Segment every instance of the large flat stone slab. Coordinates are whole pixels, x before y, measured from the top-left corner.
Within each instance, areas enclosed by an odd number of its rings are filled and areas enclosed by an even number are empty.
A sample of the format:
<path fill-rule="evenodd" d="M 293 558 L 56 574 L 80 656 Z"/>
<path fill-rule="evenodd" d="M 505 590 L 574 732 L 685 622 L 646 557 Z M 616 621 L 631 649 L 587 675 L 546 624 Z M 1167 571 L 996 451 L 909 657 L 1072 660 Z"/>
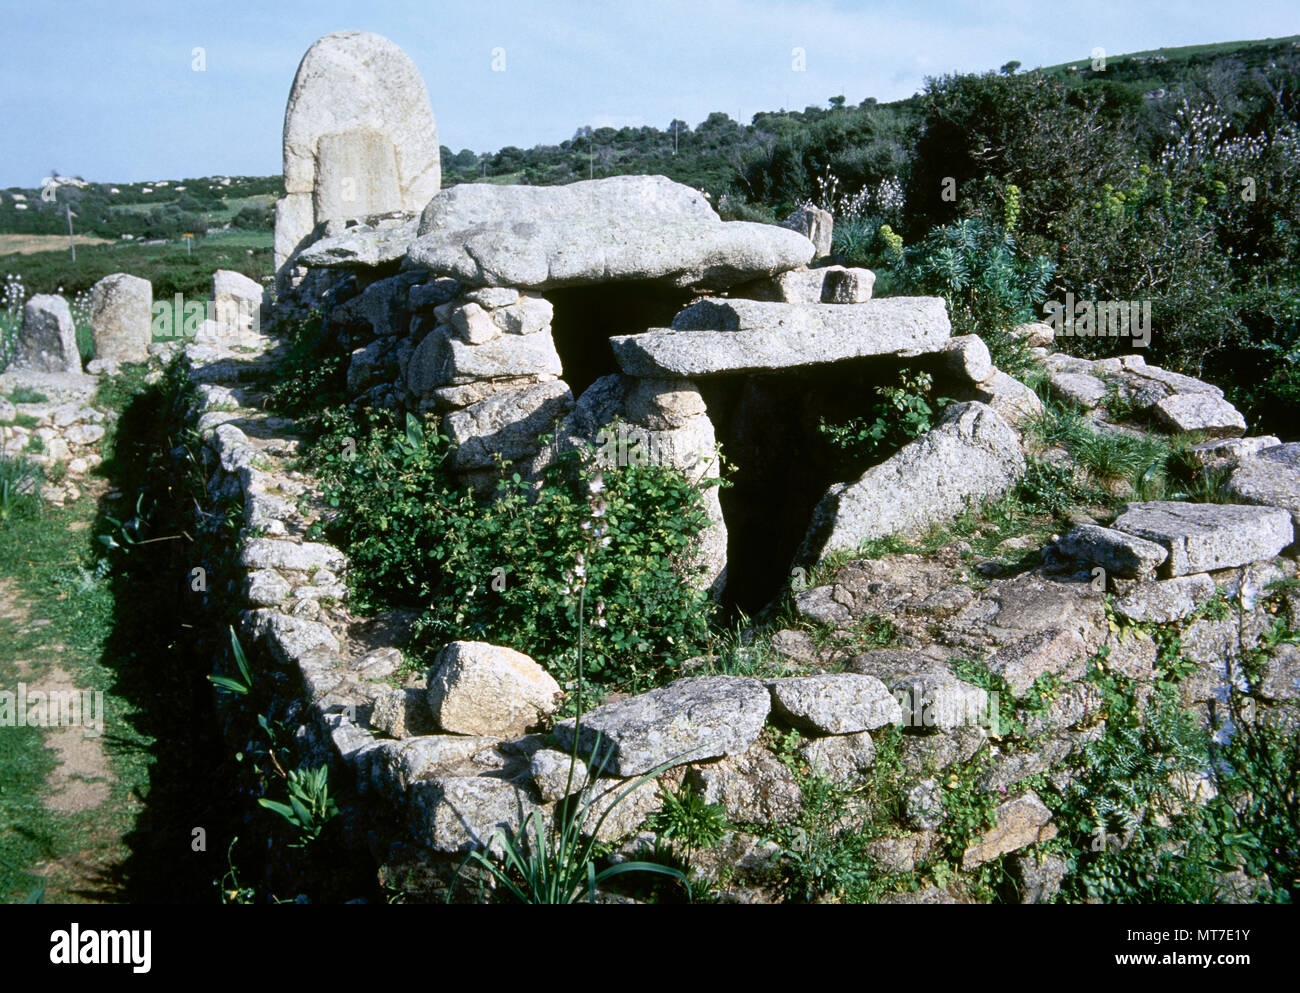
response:
<path fill-rule="evenodd" d="M 942 298 L 879 298 L 851 306 L 829 304 L 803 305 L 747 300 L 706 300 L 688 307 L 674 320 L 674 327 L 610 338 L 616 359 L 626 374 L 643 377 L 700 377 L 812 366 L 851 359 L 884 355 L 912 356 L 944 350 L 952 331 Z"/>
<path fill-rule="evenodd" d="M 1294 529 L 1290 513 L 1283 509 L 1257 506 L 1174 502 L 1127 503 L 1125 511 L 1114 523 L 1113 528 L 1163 545 L 1170 552 L 1161 572 L 1168 578 L 1242 565 L 1276 556 L 1294 541 Z"/>
<path fill-rule="evenodd" d="M 1158 417 L 1166 427 L 1179 432 L 1204 431 L 1220 436 L 1236 437 L 1245 434 L 1246 424 L 1244 418 L 1234 406 L 1221 396 L 1210 393 L 1187 393 L 1168 396 L 1156 403 L 1154 409 Z"/>
<path fill-rule="evenodd" d="M 639 776 L 664 763 L 679 764 L 745 752 L 763 728 L 772 704 L 768 691 L 759 680 L 726 676 L 681 678 L 668 686 L 599 707 L 583 717 L 577 745 L 580 758 L 596 757 L 595 765 L 620 777 Z M 561 751 L 571 751 L 575 737 L 575 722 L 571 719 L 556 724 L 555 733 Z"/>
<path fill-rule="evenodd" d="M 818 504 L 797 560 L 812 563 L 832 551 L 857 549 L 864 541 L 900 534 L 916 533 L 960 514 L 969 503 L 1003 495 L 1025 472 L 1025 463 L 1017 437 L 1006 421 L 989 406 L 975 402 L 951 405 L 933 430 L 904 447 L 887 461 L 866 471 L 856 482 L 833 485 Z"/>
<path fill-rule="evenodd" d="M 464 184 L 440 192 L 422 212 L 418 237 L 408 250 L 406 264 L 456 278 L 466 286 L 507 286 L 538 290 L 616 281 L 652 281 L 682 288 L 719 289 L 805 265 L 813 258 L 814 244 L 798 232 L 773 225 L 745 222 L 723 222 L 700 192 L 661 176 L 619 176 L 553 187 Z"/>

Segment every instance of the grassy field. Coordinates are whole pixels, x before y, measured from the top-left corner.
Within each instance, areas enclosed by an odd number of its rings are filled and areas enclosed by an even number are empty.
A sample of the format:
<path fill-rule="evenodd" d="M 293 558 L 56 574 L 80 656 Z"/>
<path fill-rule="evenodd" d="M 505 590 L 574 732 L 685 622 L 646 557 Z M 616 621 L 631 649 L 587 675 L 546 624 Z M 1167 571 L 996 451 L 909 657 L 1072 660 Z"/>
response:
<path fill-rule="evenodd" d="M 21 255 L 48 252 L 58 252 L 65 255 L 68 251 L 68 238 L 63 235 L 0 234 L 0 257 L 15 254 Z M 105 245 L 116 244 L 112 240 L 81 235 L 75 235 L 73 241 L 78 246 Z"/>
<path fill-rule="evenodd" d="M 0 256 L 0 279 L 6 274 L 22 275 L 28 294 L 61 292 L 68 297 L 90 288 L 96 281 L 112 273 L 125 272 L 150 280 L 153 285 L 155 300 L 178 293 L 206 296 L 210 289 L 211 273 L 218 269 L 235 270 L 259 281 L 273 272 L 272 237 L 269 232 L 231 230 L 203 240 L 188 255 L 182 242 L 158 245 L 132 244 L 90 245 L 78 251 L 75 264 L 65 251 Z"/>

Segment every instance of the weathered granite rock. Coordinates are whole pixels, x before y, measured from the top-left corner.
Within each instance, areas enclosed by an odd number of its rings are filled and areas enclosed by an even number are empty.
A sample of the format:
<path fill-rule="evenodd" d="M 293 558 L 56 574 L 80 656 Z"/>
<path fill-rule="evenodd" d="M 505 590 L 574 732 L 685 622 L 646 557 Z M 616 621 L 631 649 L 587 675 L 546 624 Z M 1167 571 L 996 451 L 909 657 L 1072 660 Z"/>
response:
<path fill-rule="evenodd" d="M 820 775 L 842 785 L 851 785 L 862 780 L 875 759 L 874 742 L 869 732 L 861 732 L 856 734 L 836 735 L 812 739 L 800 746 L 799 753 L 814 774 Z"/>
<path fill-rule="evenodd" d="M 1216 594 L 1216 586 L 1212 578 L 1203 572 L 1158 582 L 1140 584 L 1115 602 L 1115 612 L 1133 623 L 1150 622 L 1162 624 L 1178 621 L 1192 613 L 1197 607 L 1211 599 Z"/>
<path fill-rule="evenodd" d="M 1009 800 L 999 806 L 995 813 L 995 825 L 963 853 L 962 870 L 969 870 L 1009 852 L 1034 844 L 1049 840 L 1056 835 L 1057 829 L 1051 822 L 1052 815 L 1035 792 L 1031 790 L 1018 797 Z"/>
<path fill-rule="evenodd" d="M 790 770 L 769 751 L 761 746 L 754 746 L 744 753 L 689 767 L 683 782 L 697 791 L 706 803 L 715 803 L 723 806 L 731 822 L 743 824 L 769 824 L 790 823 L 797 819 L 802 807 L 801 791 Z"/>
<path fill-rule="evenodd" d="M 827 267 L 820 299 L 822 303 L 841 304 L 859 304 L 871 299 L 876 274 L 871 270 L 863 268 L 832 266 Z"/>
<path fill-rule="evenodd" d="M 408 251 L 406 264 L 456 278 L 468 286 L 507 286 L 535 290 L 616 281 L 652 281 L 683 288 L 718 289 L 806 264 L 815 252 L 812 243 L 801 235 L 776 226 L 745 222 L 722 222 L 700 192 L 659 176 L 617 176 L 554 187 L 463 184 L 441 192 L 428 203 L 420 221 L 419 236 Z"/>
<path fill-rule="evenodd" d="M 97 358 L 126 362 L 145 362 L 148 357 L 148 348 L 152 340 L 152 286 L 149 281 L 122 272 L 104 277 L 93 285 L 91 292 L 91 323 Z"/>
<path fill-rule="evenodd" d="M 865 302 L 871 298 L 875 275 L 871 270 L 860 268 L 848 268 L 836 265 L 810 269 L 802 267 L 783 272 L 766 279 L 758 280 L 735 287 L 729 293 L 729 297 L 794 304 L 856 304 Z"/>
<path fill-rule="evenodd" d="M 440 734 L 413 737 L 383 744 L 383 749 L 371 771 L 374 784 L 381 792 L 395 799 L 416 783 L 434 778 L 457 776 L 469 771 L 474 756 L 493 748 L 497 743 L 497 738 Z"/>
<path fill-rule="evenodd" d="M 1064 860 L 1058 856 L 1030 852 L 1018 855 L 1012 863 L 1013 875 L 1017 882 L 1021 905 L 1050 903 L 1054 899 L 1067 872 L 1067 866 Z"/>
<path fill-rule="evenodd" d="M 908 727 L 944 731 L 967 725 L 988 726 L 991 720 L 990 697 L 987 691 L 957 678 L 943 668 L 937 667 L 933 670 L 899 677 L 885 682 L 901 706 L 903 725 Z"/>
<path fill-rule="evenodd" d="M 1015 696 L 1024 696 L 1038 678 L 1049 673 L 1074 680 L 1083 674 L 1083 660 L 1087 653 L 1087 645 L 1077 632 L 1071 630 L 1047 629 L 1033 634 L 996 652 L 987 662 L 989 669 L 1004 679 Z"/>
<path fill-rule="evenodd" d="M 829 304 L 799 305 L 750 300 L 709 298 L 685 309 L 674 319 L 672 328 L 611 337 L 610 342 L 619 366 L 629 375 L 644 377 L 695 377 L 811 366 L 874 355 L 914 355 L 941 350 L 949 339 L 950 327 L 944 301 L 939 298 L 899 298 L 876 299 L 850 307 Z"/>
<path fill-rule="evenodd" d="M 1223 486 L 1222 493 L 1237 502 L 1285 509 L 1291 514 L 1294 527 L 1300 528 L 1300 466 L 1290 465 L 1282 451 L 1300 446 L 1280 446 L 1266 449 L 1256 456 L 1243 459 Z M 1280 453 L 1271 458 L 1271 453 Z"/>
<path fill-rule="evenodd" d="M 1223 397 L 1208 393 L 1176 394 L 1166 397 L 1155 404 L 1154 409 L 1161 422 L 1171 429 L 1179 432 L 1204 431 L 1223 436 L 1239 436 L 1245 433 L 1246 423 L 1239 411 Z"/>
<path fill-rule="evenodd" d="M 456 854 L 485 849 L 499 855 L 501 851 L 501 833 L 516 831 L 538 807 L 527 790 L 507 780 L 485 777 L 466 776 L 434 778 L 413 784 L 409 791 L 412 825 L 418 833 L 421 841 L 435 851 Z"/>
<path fill-rule="evenodd" d="M 444 420 L 444 429 L 456 448 L 452 464 L 459 470 L 491 468 L 497 456 L 514 461 L 538 451 L 538 436 L 553 431 L 556 423 L 568 413 L 573 404 L 572 393 L 563 381 L 552 381 L 498 394 L 466 408 L 449 413 Z"/>
<path fill-rule="evenodd" d="M 286 107 L 283 141 L 286 198 L 277 205 L 275 266 L 279 271 L 318 222 L 336 218 L 356 218 L 397 210 L 420 211 L 439 190 L 441 177 L 438 138 L 426 87 L 416 67 L 399 47 L 379 35 L 346 30 L 324 36 L 309 48 L 298 68 Z"/>
<path fill-rule="evenodd" d="M 429 711 L 426 691 L 419 688 L 408 688 L 381 694 L 376 697 L 370 719 L 371 727 L 393 738 L 402 739 L 420 735 L 429 735 L 435 732 L 436 726 Z"/>
<path fill-rule="evenodd" d="M 951 375 L 976 384 L 981 383 L 988 379 L 997 371 L 993 365 L 988 348 L 978 335 L 964 335 L 950 339 L 943 353 L 945 365 Z"/>
<path fill-rule="evenodd" d="M 255 538 L 246 542 L 240 556 L 240 564 L 252 569 L 270 569 L 299 571 L 304 573 L 322 569 L 338 572 L 346 567 L 346 557 L 337 549 L 330 545 L 310 542 L 297 542 L 267 538 Z"/>
<path fill-rule="evenodd" d="M 1034 348 L 1050 348 L 1054 342 L 1055 332 L 1052 326 L 1041 322 L 1027 322 L 1011 329 L 1011 334 L 1022 339 L 1027 347 Z"/>
<path fill-rule="evenodd" d="M 587 814 L 580 827 L 580 836 L 608 844 L 618 842 L 639 829 L 649 816 L 661 809 L 663 805 L 662 795 L 658 784 L 653 778 L 640 783 L 616 778 L 598 778 L 583 795 L 582 801 L 587 804 Z"/>
<path fill-rule="evenodd" d="M 781 226 L 796 231 L 814 243 L 816 251 L 813 258 L 821 258 L 830 254 L 833 234 L 834 217 L 829 211 L 813 206 L 797 209 L 781 222 Z"/>
<path fill-rule="evenodd" d="M 1087 373 L 1053 372 L 1049 376 L 1049 385 L 1053 393 L 1065 401 L 1087 410 L 1093 409 L 1100 405 L 1107 395 L 1107 385 L 1100 379 Z"/>
<path fill-rule="evenodd" d="M 16 339 L 12 365 L 15 370 L 28 369 L 51 373 L 81 373 L 81 361 L 77 346 L 75 325 L 68 302 L 62 296 L 43 294 L 32 297 L 24 304 L 22 325 Z"/>
<path fill-rule="evenodd" d="M 928 831 L 937 828 L 946 818 L 946 812 L 942 802 L 942 792 L 936 780 L 932 779 L 923 779 L 907 789 L 903 797 L 904 815 L 908 825 L 920 831 Z"/>
<path fill-rule="evenodd" d="M 530 761 L 530 772 L 534 785 L 542 799 L 547 802 L 558 801 L 583 790 L 588 781 L 588 768 L 581 758 L 553 749 L 543 748 L 535 752 Z"/>
<path fill-rule="evenodd" d="M 866 471 L 856 482 L 833 485 L 818 505 L 797 560 L 810 563 L 833 551 L 858 548 L 864 541 L 899 534 L 914 533 L 958 515 L 969 502 L 1000 497 L 1024 474 L 1025 464 L 1019 441 L 1007 422 L 983 403 L 951 404 L 933 430 L 906 446 L 887 461 Z"/>
<path fill-rule="evenodd" d="M 851 734 L 901 722 L 902 716 L 898 702 L 883 683 L 875 677 L 850 673 L 787 677 L 769 681 L 766 685 L 771 692 L 774 712 L 792 725 L 815 734 Z"/>
<path fill-rule="evenodd" d="M 255 332 L 260 330 L 265 292 L 261 284 L 240 273 L 229 270 L 218 270 L 213 273 L 211 281 L 211 293 L 217 322 L 223 331 L 232 332 L 244 331 Z"/>
<path fill-rule="evenodd" d="M 1260 436 L 1223 439 L 1213 439 L 1191 446 L 1190 451 L 1200 464 L 1206 465 L 1225 460 L 1240 461 L 1259 454 L 1264 450 L 1282 444 L 1276 436 Z"/>
<path fill-rule="evenodd" d="M 1014 427 L 1020 427 L 1043 413 L 1044 405 L 1036 393 L 1026 385 L 1013 377 L 996 369 L 989 378 L 977 386 L 973 392 L 975 399 L 988 405 Z"/>
<path fill-rule="evenodd" d="M 1062 554 L 1078 561 L 1096 565 L 1117 576 L 1128 578 L 1139 578 L 1151 575 L 1168 556 L 1168 550 L 1160 545 L 1118 530 L 1091 525 L 1077 525 L 1059 541 L 1058 548 Z"/>
<path fill-rule="evenodd" d="M 360 221 L 331 221 L 317 228 L 322 234 L 296 255 L 298 264 L 314 268 L 367 269 L 398 263 L 417 236 L 418 217 L 408 212 L 391 212 L 387 214 L 372 215 Z M 276 227 L 277 237 L 275 253 L 277 258 L 291 256 L 299 242 L 313 232 L 311 198 L 304 198 L 306 214 L 305 218 L 281 220 L 279 207 L 283 206 L 285 214 L 291 213 L 294 197 L 287 197 L 278 204 Z M 306 232 L 298 234 L 298 240 L 290 244 L 288 240 L 303 223 L 308 225 Z M 281 234 L 287 241 L 281 245 Z"/>
<path fill-rule="evenodd" d="M 1289 512 L 1278 508 L 1241 505 L 1197 504 L 1176 502 L 1127 503 L 1125 511 L 1114 523 L 1114 528 L 1160 544 L 1169 550 L 1170 556 L 1162 567 L 1162 575 L 1173 577 L 1242 565 L 1275 556 L 1294 541 L 1294 529 Z"/>
<path fill-rule="evenodd" d="M 1285 643 L 1279 645 L 1273 650 L 1273 654 L 1264 665 L 1262 673 L 1255 687 L 1255 693 L 1261 698 L 1275 702 L 1294 701 L 1300 698 L 1300 646 Z"/>
<path fill-rule="evenodd" d="M 584 716 L 578 738 L 578 754 L 588 758 L 594 756 L 597 767 L 621 777 L 639 776 L 662 764 L 676 765 L 742 752 L 758 737 L 772 705 L 769 693 L 759 681 L 740 677 L 714 676 L 682 678 L 662 688 L 602 706 Z M 562 750 L 573 748 L 576 724 L 570 719 L 557 724 L 554 732 Z"/>
<path fill-rule="evenodd" d="M 437 723 L 443 730 L 457 734 L 513 736 L 521 734 L 554 711 L 563 692 L 553 678 L 528 656 L 510 649 L 481 642 L 458 641 L 450 644 L 439 653 L 428 679 L 428 703 Z"/>

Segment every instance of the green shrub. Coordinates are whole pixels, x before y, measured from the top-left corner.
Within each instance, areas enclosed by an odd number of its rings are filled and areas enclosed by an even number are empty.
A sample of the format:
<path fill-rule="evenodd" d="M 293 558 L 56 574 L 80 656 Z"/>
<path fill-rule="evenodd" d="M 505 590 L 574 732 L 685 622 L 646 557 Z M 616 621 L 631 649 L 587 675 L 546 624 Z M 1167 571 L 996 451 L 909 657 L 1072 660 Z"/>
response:
<path fill-rule="evenodd" d="M 978 334 L 985 342 L 996 366 L 1012 375 L 1030 365 L 1030 358 L 1022 340 L 1008 333 L 1014 326 L 1036 318 L 1055 266 L 1046 257 L 1029 255 L 1021 250 L 1011 227 L 978 219 L 968 219 L 932 230 L 919 244 L 903 250 L 899 241 L 892 241 L 897 250 L 891 253 L 894 278 L 912 294 L 941 296 L 946 299 L 954 335 Z M 1002 221 L 1016 222 L 1013 214 Z M 893 235 L 882 228 L 882 237 Z"/>
<path fill-rule="evenodd" d="M 865 467 L 882 461 L 908 443 L 931 429 L 938 414 L 950 400 L 934 396 L 933 376 L 921 371 L 913 376 L 902 370 L 898 375 L 896 386 L 876 387 L 877 401 L 866 415 L 838 424 L 827 422 L 824 417 L 819 421 L 818 431 L 830 444 L 844 452 L 847 457 L 841 473 L 846 478 L 861 472 Z"/>
<path fill-rule="evenodd" d="M 575 636 L 581 618 L 585 631 L 588 675 L 596 682 L 643 689 L 673 671 L 676 662 L 698 653 L 708 638 L 713 602 L 697 585 L 701 567 L 694 560 L 700 532 L 708 524 L 701 489 L 676 470 L 654 465 L 630 466 L 592 475 L 577 472 L 566 459 L 552 469 L 538 489 L 514 473 L 505 477 L 489 500 L 453 486 L 445 464 L 451 450 L 447 438 L 430 434 L 410 415 L 403 431 L 378 415 L 351 458 L 338 438 L 317 445 L 332 450 L 327 502 L 339 511 L 332 530 L 351 558 L 362 605 L 406 604 L 423 607 L 418 627 L 421 641 L 433 650 L 458 637 L 487 640 L 523 651 L 540 660 L 562 682 L 576 673 Z"/>

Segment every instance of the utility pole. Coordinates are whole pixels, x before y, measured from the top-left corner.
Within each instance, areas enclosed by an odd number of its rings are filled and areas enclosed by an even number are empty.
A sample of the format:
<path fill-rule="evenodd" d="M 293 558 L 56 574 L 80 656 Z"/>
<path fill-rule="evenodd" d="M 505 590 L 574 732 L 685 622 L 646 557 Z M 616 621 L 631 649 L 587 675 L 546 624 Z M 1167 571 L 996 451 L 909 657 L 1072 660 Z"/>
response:
<path fill-rule="evenodd" d="M 75 242 L 73 236 L 73 230 L 72 219 L 74 215 L 71 210 L 70 203 L 64 205 L 68 223 L 69 242 L 71 255 L 71 260 L 75 263 Z"/>
<path fill-rule="evenodd" d="M 674 125 L 674 156 L 678 155 L 678 131 L 679 125 L 677 120 L 675 119 L 673 123 Z"/>

